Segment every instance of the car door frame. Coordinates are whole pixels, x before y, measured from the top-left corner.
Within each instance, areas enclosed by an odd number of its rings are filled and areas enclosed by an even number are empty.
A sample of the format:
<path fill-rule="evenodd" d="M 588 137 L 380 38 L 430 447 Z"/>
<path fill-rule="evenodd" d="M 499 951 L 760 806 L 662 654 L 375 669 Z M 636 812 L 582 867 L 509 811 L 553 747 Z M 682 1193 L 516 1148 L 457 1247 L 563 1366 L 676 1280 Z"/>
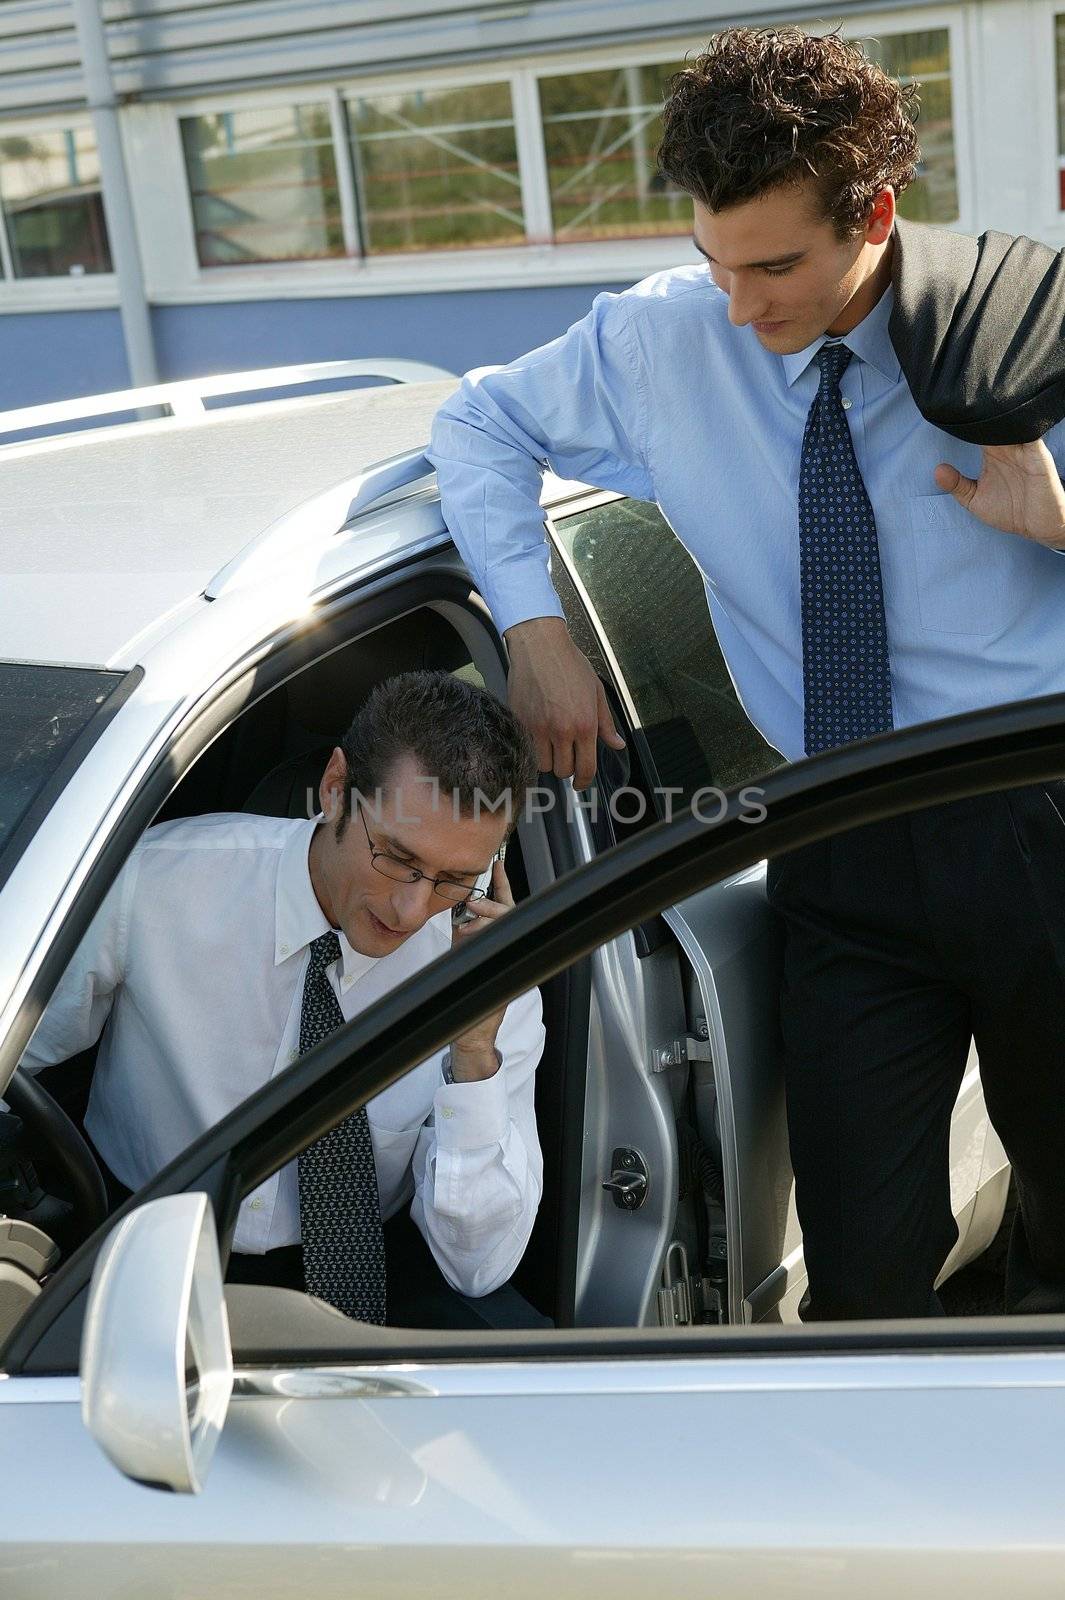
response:
<path fill-rule="evenodd" d="M 680 1025 L 674 1033 L 662 1028 L 647 1055 L 671 1080 L 678 1099 L 685 1091 L 689 1070 L 700 1071 L 685 1052 L 708 1051 L 721 1123 L 721 1152 L 727 1249 L 726 1318 L 735 1324 L 778 1315 L 786 1294 L 795 1305 L 805 1283 L 797 1221 L 789 1197 L 792 1181 L 783 1116 L 783 1098 L 768 1007 L 774 1007 L 779 961 L 775 931 L 767 907 L 759 917 L 758 867 L 728 883 L 716 883 L 705 896 L 688 897 L 662 912 L 668 940 L 698 985 L 707 1043 L 692 1038 L 682 999 Z M 653 795 L 662 782 L 632 692 L 597 607 L 556 526 L 567 518 L 631 499 L 613 490 L 570 495 L 551 504 L 548 526 L 553 555 L 564 566 L 583 620 L 610 673 L 644 772 L 644 785 Z M 741 1160 L 735 1111 L 742 1105 L 745 1126 L 758 1122 L 760 1162 L 756 1177 Z M 687 1315 L 703 1285 L 703 1266 L 684 1257 L 682 1315 Z M 730 1064 L 734 1057 L 747 1063 L 748 1080 L 733 1087 Z M 725 978 L 716 972 L 709 951 L 724 951 Z M 667 1307 L 674 1305 L 664 1274 L 660 1296 Z M 730 1029 L 722 1027 L 722 995 L 730 1015 Z M 753 962 L 763 963 L 752 985 L 749 968 Z M 762 1195 L 767 1167 L 775 1180 Z M 668 1239 L 660 1261 L 667 1261 Z"/>
<path fill-rule="evenodd" d="M 1065 697 L 1053 697 L 921 725 L 792 765 L 766 776 L 765 817 L 756 831 L 743 820 L 743 806 L 735 794 L 716 826 L 689 815 L 642 832 L 528 901 L 461 951 L 435 962 L 256 1093 L 136 1194 L 60 1271 L 14 1333 L 2 1355 L 9 1375 L 75 1371 L 84 1298 L 93 1262 L 110 1225 L 143 1200 L 187 1189 L 205 1189 L 215 1206 L 223 1249 L 228 1251 L 240 1199 L 336 1123 L 480 1016 L 695 889 L 741 871 L 753 860 L 902 812 L 983 792 L 1056 778 L 1065 767 Z M 987 1321 L 957 1325 L 924 1323 L 757 1329 L 693 1328 L 672 1333 L 646 1328 L 624 1331 L 608 1342 L 614 1350 L 672 1350 L 743 1351 L 988 1348 Z M 502 1356 L 590 1355 L 605 1348 L 599 1329 L 460 1337 L 352 1326 L 349 1353 L 352 1361 L 374 1360 L 401 1347 L 425 1353 Z M 990 1344 L 1017 1349 L 1065 1349 L 1065 1318 L 1017 1319 L 994 1329 Z"/>
<path fill-rule="evenodd" d="M 172 791 L 207 747 L 248 709 L 297 673 L 428 604 L 436 609 L 464 640 L 471 656 L 497 693 L 505 692 L 506 654 L 492 619 L 441 525 L 439 548 L 398 562 L 394 569 L 334 586 L 308 630 L 306 616 L 272 631 L 221 680 L 191 690 L 184 705 L 168 705 L 167 719 L 151 721 L 154 740 L 146 741 L 144 715 L 115 731 L 125 740 L 121 801 L 96 807 L 79 844 L 79 871 L 67 883 L 68 893 L 48 918 L 43 957 L 26 969 L 18 1006 L 0 1050 L 0 1073 L 14 1067 L 53 988 L 134 844 Z M 529 1255 L 539 1253 L 539 1274 L 554 1271 L 554 1315 L 564 1323 L 572 1323 L 579 1279 L 580 1217 L 588 1020 L 592 986 L 591 962 L 577 963 L 555 1001 L 556 1056 L 565 1066 L 558 1092 L 556 1169 L 561 1177 L 553 1205 L 542 1206 Z M 555 803 L 519 823 L 525 866 L 534 888 L 579 864 L 588 841 L 563 804 Z M 152 687 L 151 655 L 146 672 L 138 667 L 129 676 Z M 561 799 L 558 783 L 547 775 L 545 791 L 552 802 Z M 114 752 L 105 752 L 101 763 L 105 776 Z M 63 802 L 78 809 L 76 793 Z"/>
<path fill-rule="evenodd" d="M 667 1265 L 676 1239 L 681 1160 L 676 1129 L 687 1088 L 688 1062 L 669 1051 L 687 1032 L 683 951 L 664 918 L 654 916 L 593 954 L 593 1007 L 604 1038 L 603 1053 L 610 1063 L 610 1074 L 590 1070 L 580 1228 L 577 1322 L 589 1324 L 621 1318 L 633 1325 L 653 1326 L 685 1316 L 666 1285 Z M 545 522 L 552 555 L 565 568 L 581 617 L 608 677 L 604 685 L 616 726 L 626 739 L 625 763 L 635 765 L 635 788 L 657 814 L 656 772 L 637 709 L 612 644 L 584 584 L 555 532 L 556 521 L 629 497 L 574 482 L 555 483 L 545 497 Z M 646 1201 L 633 1213 L 604 1197 L 603 1187 L 616 1153 L 635 1154 L 649 1177 Z M 600 807 L 598 828 L 577 812 L 585 860 L 630 832 L 628 825 L 610 825 L 614 796 L 601 752 L 595 794 Z"/>

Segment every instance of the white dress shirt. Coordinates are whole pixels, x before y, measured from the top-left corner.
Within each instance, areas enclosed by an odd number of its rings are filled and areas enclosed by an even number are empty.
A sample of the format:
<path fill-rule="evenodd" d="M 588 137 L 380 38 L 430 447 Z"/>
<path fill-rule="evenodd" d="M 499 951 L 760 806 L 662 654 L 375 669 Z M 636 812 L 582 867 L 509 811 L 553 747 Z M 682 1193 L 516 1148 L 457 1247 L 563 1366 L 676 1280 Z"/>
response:
<path fill-rule="evenodd" d="M 311 942 L 330 928 L 311 885 L 307 855 L 316 822 L 224 813 L 176 820 L 149 829 L 126 864 L 72 960 L 38 1025 L 21 1063 L 31 1071 L 71 1057 L 102 1036 L 86 1119 L 87 1130 L 116 1177 L 135 1191 L 207 1129 L 297 1060 L 303 982 Z M 482 1296 L 509 1279 L 527 1244 L 543 1185 L 533 1100 L 534 1077 L 544 1040 L 539 991 L 533 989 L 509 1004 L 496 1039 L 503 1063 L 491 1079 L 445 1084 L 441 1050 L 367 1104 L 383 1219 L 407 1203 L 448 1283 L 466 1295 Z M 355 952 L 340 932 L 341 959 L 327 973 L 348 1021 L 451 947 L 451 909 L 443 909 L 393 953 L 378 959 Z M 247 1197 L 240 1209 L 233 1247 L 257 1254 L 300 1240 L 297 1164 L 292 1162 Z"/>

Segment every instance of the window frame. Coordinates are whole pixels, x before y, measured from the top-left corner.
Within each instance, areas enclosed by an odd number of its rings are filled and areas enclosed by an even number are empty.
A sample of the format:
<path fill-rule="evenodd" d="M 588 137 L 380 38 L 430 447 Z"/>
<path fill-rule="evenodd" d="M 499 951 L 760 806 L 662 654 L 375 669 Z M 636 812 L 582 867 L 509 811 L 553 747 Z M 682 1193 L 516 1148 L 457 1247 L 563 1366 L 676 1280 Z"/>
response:
<path fill-rule="evenodd" d="M 677 59 L 704 46 L 710 29 L 618 46 L 562 51 L 390 73 L 354 74 L 255 89 L 219 91 L 126 108 L 123 113 L 151 303 L 165 305 L 295 298 L 314 298 L 611 283 L 626 286 L 656 271 L 697 262 L 693 249 L 680 234 L 641 239 L 553 243 L 549 177 L 539 99 L 539 79 Z M 198 115 L 310 101 L 372 96 L 404 90 L 461 88 L 501 82 L 510 84 L 526 232 L 526 244 L 392 254 L 355 255 L 318 262 L 201 268 L 196 257 L 192 211 L 181 146 L 179 119 Z M 947 226 L 969 232 L 976 212 L 969 87 L 971 63 L 963 6 L 949 5 L 927 10 L 873 11 L 843 23 L 845 38 L 946 29 L 949 40 L 954 142 L 959 217 Z M 354 179 L 345 179 L 337 162 L 342 199 L 355 219 Z M 178 188 L 153 206 L 150 194 L 176 183 Z"/>
<path fill-rule="evenodd" d="M 180 174 L 181 202 L 155 217 L 167 236 L 144 241 L 150 298 L 157 304 L 187 303 L 189 299 L 250 300 L 257 296 L 286 298 L 430 291 L 443 285 L 426 279 L 425 262 L 437 263 L 445 272 L 472 256 L 490 260 L 482 276 L 486 285 L 498 283 L 498 262 L 526 252 L 528 245 L 472 248 L 468 250 L 363 254 L 355 170 L 348 142 L 340 136 L 347 126 L 346 100 L 420 89 L 454 89 L 506 82 L 511 93 L 526 234 L 540 226 L 536 209 L 529 207 L 537 188 L 536 152 L 521 135 L 528 122 L 528 90 L 520 84 L 521 71 L 505 61 L 467 68 L 427 69 L 404 75 L 345 76 L 242 93 L 218 92 L 166 104 L 167 130 L 157 121 L 158 135 L 166 140 L 168 171 Z M 180 124 L 183 118 L 312 102 L 319 99 L 330 106 L 339 192 L 347 242 L 356 246 L 344 257 L 305 263 L 256 263 L 245 266 L 201 266 L 197 257 L 192 201 L 185 170 Z M 138 148 L 135 159 L 146 184 L 150 151 Z M 158 276 L 167 284 L 159 295 L 154 292 Z"/>
<path fill-rule="evenodd" d="M 953 221 L 932 224 L 965 233 L 974 231 L 976 225 L 975 168 L 970 101 L 970 87 L 974 61 L 969 45 L 966 15 L 962 8 L 944 6 L 905 14 L 913 20 L 904 26 L 895 26 L 899 13 L 882 12 L 862 18 L 860 27 L 856 19 L 844 21 L 842 32 L 845 38 L 852 39 L 946 30 L 948 37 L 949 78 L 951 92 L 952 130 L 958 215 Z"/>
<path fill-rule="evenodd" d="M 1060 17 L 1065 28 L 1065 0 L 1044 0 L 1038 9 L 1034 25 L 1039 28 L 1046 41 L 1046 49 L 1036 51 L 1035 79 L 1037 108 L 1043 113 L 1040 146 L 1046 145 L 1050 156 L 1048 181 L 1039 188 L 1045 199 L 1047 220 L 1043 232 L 1043 238 L 1065 245 L 1065 208 L 1061 188 L 1062 179 L 1065 174 L 1065 153 L 1059 138 L 1057 51 L 1057 21 Z M 1065 79 L 1060 87 L 1065 93 Z"/>
<path fill-rule="evenodd" d="M 358 255 L 358 241 L 354 181 L 345 143 L 340 136 L 343 114 L 342 98 L 336 90 L 313 82 L 304 88 L 297 87 L 284 94 L 275 93 L 235 106 L 229 100 L 208 110 L 179 108 L 175 123 L 178 145 L 182 187 L 191 232 L 191 256 L 200 275 L 271 268 L 288 272 L 325 267 L 332 269 L 347 259 L 353 244 Z M 289 261 L 262 261 L 242 267 L 224 264 L 201 265 L 197 247 L 194 201 L 181 129 L 181 122 L 204 116 L 267 110 L 277 106 L 289 109 L 320 105 L 328 118 L 340 209 L 340 216 L 345 255 Z"/>
<path fill-rule="evenodd" d="M 58 308 L 102 309 L 117 305 L 117 279 L 114 271 L 81 275 L 59 274 L 54 276 L 18 277 L 14 274 L 13 256 L 7 216 L 0 183 L 0 263 L 4 271 L 0 279 L 0 312 L 17 310 L 42 311 Z M 0 132 L 3 136 L 25 134 L 51 134 L 88 129 L 96 137 L 92 115 L 86 109 L 64 113 L 53 112 L 2 120 Z"/>

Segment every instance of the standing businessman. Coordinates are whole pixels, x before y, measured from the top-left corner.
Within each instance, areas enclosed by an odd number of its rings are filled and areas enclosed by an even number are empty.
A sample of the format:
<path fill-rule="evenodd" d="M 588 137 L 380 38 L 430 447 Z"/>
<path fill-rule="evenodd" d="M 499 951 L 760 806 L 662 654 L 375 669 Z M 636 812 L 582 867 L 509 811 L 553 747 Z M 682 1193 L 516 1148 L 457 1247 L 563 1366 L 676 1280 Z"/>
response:
<path fill-rule="evenodd" d="M 568 633 L 550 576 L 539 494 L 542 469 L 657 502 L 704 574 L 714 628 L 748 716 L 790 760 L 935 717 L 1064 690 L 1065 424 L 1031 444 L 987 447 L 957 442 L 923 419 L 889 338 L 897 198 L 914 179 L 919 153 L 905 89 L 866 59 L 859 45 L 791 30 L 726 30 L 673 81 L 659 163 L 694 200 L 694 244 L 706 263 L 660 273 L 620 295 L 601 294 L 586 317 L 559 339 L 503 368 L 470 375 L 438 416 L 431 446 L 449 526 L 509 642 L 512 705 L 533 733 L 541 766 L 585 786 L 594 774 L 596 737 L 620 746 L 597 678 Z M 782 1007 L 790 1137 L 810 1285 L 807 1318 L 923 1315 L 938 1309 L 933 1282 L 956 1236 L 949 1196 L 948 1128 L 971 1037 L 976 1036 L 988 1109 L 1013 1164 L 1022 1210 L 1012 1241 L 1006 1296 L 1012 1309 L 1065 1309 L 1065 896 L 1045 893 L 1046 881 L 1065 882 L 1065 784 L 977 798 L 875 826 L 795 852 L 771 870 L 770 894 L 787 931 Z"/>

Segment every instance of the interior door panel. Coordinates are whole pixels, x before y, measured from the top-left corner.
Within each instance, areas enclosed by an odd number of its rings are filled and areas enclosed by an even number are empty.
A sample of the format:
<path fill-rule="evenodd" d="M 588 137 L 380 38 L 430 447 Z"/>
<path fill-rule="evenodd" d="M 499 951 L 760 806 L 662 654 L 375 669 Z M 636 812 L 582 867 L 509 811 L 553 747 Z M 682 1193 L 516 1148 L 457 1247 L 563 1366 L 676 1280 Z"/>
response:
<path fill-rule="evenodd" d="M 777 1040 L 780 957 L 777 933 L 765 895 L 763 865 L 706 890 L 664 913 L 692 967 L 697 1014 L 705 1018 L 711 1056 L 724 1178 L 729 1270 L 729 1321 L 740 1323 L 760 1320 L 776 1306 L 801 1271 L 800 1240 L 791 1197 L 793 1186 Z"/>
<path fill-rule="evenodd" d="M 670 943 L 641 958 L 631 933 L 600 948 L 594 955 L 585 1110 L 585 1140 L 581 1192 L 576 1325 L 641 1326 L 658 1323 L 656 1295 L 666 1250 L 672 1240 L 678 1193 L 678 1155 L 673 1082 L 683 1067 L 657 1074 L 651 1067 L 654 1043 L 674 1039 L 684 1022 L 684 998 L 677 954 Z M 602 1185 L 611 1175 L 615 1150 L 637 1152 L 648 1173 L 646 1199 L 633 1211 L 618 1205 Z"/>

